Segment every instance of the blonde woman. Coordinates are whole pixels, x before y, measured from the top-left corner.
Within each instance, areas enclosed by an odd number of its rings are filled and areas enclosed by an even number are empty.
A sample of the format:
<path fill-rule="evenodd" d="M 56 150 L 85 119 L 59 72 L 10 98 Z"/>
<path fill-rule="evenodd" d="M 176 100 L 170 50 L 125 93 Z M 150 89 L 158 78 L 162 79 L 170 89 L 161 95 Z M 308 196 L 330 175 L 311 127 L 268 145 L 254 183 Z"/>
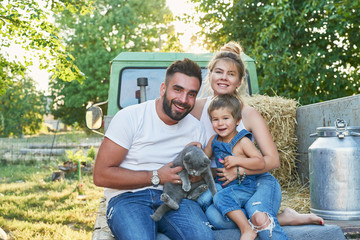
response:
<path fill-rule="evenodd" d="M 255 175 L 256 177 L 257 190 L 247 203 L 244 208 L 248 216 L 250 223 L 261 239 L 265 239 L 273 237 L 273 239 L 281 239 L 286 238 L 286 233 L 281 229 L 280 225 L 324 224 L 323 219 L 313 214 L 300 214 L 289 208 L 285 209 L 282 213 L 278 214 L 281 202 L 281 189 L 277 180 L 268 172 L 280 166 L 280 162 L 277 149 L 265 121 L 258 111 L 248 105 L 244 104 L 242 111 L 242 119 L 237 128 L 239 132 L 243 129 L 245 129 L 253 134 L 253 139 L 257 144 L 265 160 L 265 169 L 256 171 L 240 167 L 240 174 Z M 225 94 L 237 94 L 244 81 L 245 71 L 245 67 L 243 62 L 240 57 L 242 50 L 240 45 L 234 42 L 230 42 L 221 48 L 220 52 L 215 55 L 208 65 L 208 83 L 211 87 L 214 96 Z M 205 127 L 207 136 L 207 141 L 215 134 L 208 116 L 207 109 L 212 97 L 198 99 L 192 112 L 193 115 L 202 122 Z M 212 204 L 205 209 L 207 216 L 211 224 L 217 229 L 232 228 L 236 228 L 236 224 L 223 221 L 221 215 Z M 237 178 L 237 167 L 229 169 L 225 168 L 216 168 L 218 177 L 227 184 Z M 242 161 L 249 161 L 243 157 Z"/>

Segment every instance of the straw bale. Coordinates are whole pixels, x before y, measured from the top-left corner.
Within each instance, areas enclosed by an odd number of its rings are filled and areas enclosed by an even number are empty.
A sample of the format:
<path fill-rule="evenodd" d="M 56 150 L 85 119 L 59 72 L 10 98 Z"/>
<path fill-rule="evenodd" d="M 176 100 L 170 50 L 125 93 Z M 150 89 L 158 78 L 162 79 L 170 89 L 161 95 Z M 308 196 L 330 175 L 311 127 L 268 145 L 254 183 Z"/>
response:
<path fill-rule="evenodd" d="M 263 95 L 254 95 L 251 97 L 246 97 L 243 99 L 246 104 L 256 109 L 263 117 L 267 123 L 271 134 L 279 152 L 280 163 L 280 167 L 271 172 L 279 181 L 282 186 L 286 185 L 293 181 L 298 179 L 298 174 L 296 170 L 295 160 L 297 148 L 296 145 L 297 141 L 296 132 L 296 110 L 299 105 L 298 101 L 277 96 L 272 97 Z"/>
<path fill-rule="evenodd" d="M 310 211 L 310 207 L 311 203 L 310 198 L 310 192 L 309 185 L 302 185 L 299 179 L 298 181 L 294 181 L 290 183 L 286 186 L 282 188 L 282 199 L 281 204 L 280 211 L 282 211 L 286 208 L 289 207 L 295 210 L 299 213 L 309 213 Z"/>

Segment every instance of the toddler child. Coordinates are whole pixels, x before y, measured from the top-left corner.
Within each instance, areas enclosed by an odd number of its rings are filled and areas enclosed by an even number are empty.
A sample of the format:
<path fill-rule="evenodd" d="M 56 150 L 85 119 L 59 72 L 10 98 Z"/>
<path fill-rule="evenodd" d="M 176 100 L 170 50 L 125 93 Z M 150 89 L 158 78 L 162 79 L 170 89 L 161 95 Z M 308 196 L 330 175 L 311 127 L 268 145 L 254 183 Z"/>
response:
<path fill-rule="evenodd" d="M 208 112 L 213 128 L 216 134 L 210 138 L 209 142 L 204 151 L 209 158 L 213 156 L 216 162 L 217 168 L 228 168 L 237 167 L 238 178 L 224 185 L 225 181 L 220 181 L 218 176 L 216 176 L 216 181 L 218 192 L 214 196 L 213 201 L 215 206 L 227 220 L 230 219 L 238 226 L 241 232 L 241 240 L 252 240 L 256 238 L 257 234 L 251 227 L 242 209 L 246 203 L 256 190 L 255 177 L 246 175 L 244 168 L 255 170 L 263 169 L 266 165 L 263 157 L 252 141 L 252 134 L 244 129 L 239 132 L 235 129 L 241 120 L 242 103 L 240 98 L 234 95 L 226 94 L 215 96 L 209 105 Z"/>

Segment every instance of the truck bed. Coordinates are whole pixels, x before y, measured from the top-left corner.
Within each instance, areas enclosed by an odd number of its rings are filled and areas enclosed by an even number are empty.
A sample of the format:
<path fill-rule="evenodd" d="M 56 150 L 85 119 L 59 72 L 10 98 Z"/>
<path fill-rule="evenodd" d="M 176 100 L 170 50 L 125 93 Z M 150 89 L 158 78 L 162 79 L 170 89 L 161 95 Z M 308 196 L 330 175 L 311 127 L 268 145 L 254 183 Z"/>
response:
<path fill-rule="evenodd" d="M 332 224 L 325 224 L 324 226 L 316 225 L 289 226 L 284 226 L 283 228 L 288 235 L 291 240 L 339 240 L 346 239 L 343 232 L 341 227 L 332 222 Z M 92 240 L 115 240 L 106 222 L 106 209 L 105 200 L 103 197 L 100 202 L 99 212 L 98 212 L 94 230 Z M 236 240 L 240 239 L 240 231 L 237 229 L 230 229 L 226 230 L 215 230 L 214 232 L 216 240 Z M 163 234 L 159 233 L 157 236 L 157 240 L 169 240 L 169 238 Z"/>

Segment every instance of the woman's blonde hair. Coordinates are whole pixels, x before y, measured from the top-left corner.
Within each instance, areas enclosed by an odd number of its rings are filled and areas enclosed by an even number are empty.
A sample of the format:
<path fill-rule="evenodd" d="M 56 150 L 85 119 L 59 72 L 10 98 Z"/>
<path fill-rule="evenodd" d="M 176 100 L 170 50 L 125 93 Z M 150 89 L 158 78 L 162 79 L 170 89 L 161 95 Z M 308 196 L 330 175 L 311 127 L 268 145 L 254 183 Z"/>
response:
<path fill-rule="evenodd" d="M 208 73 L 206 77 L 206 87 L 204 87 L 208 89 L 208 94 L 210 95 L 212 94 L 212 90 L 210 86 L 210 75 L 218 61 L 223 60 L 231 62 L 235 65 L 238 71 L 239 75 L 239 80 L 241 83 L 240 87 L 236 90 L 235 94 L 240 95 L 238 96 L 245 94 L 247 91 L 247 85 L 246 81 L 244 81 L 246 73 L 245 65 L 241 58 L 241 55 L 243 52 L 242 48 L 239 43 L 233 42 L 235 41 L 230 41 L 222 47 L 221 47 L 219 52 L 215 54 L 208 64 L 207 68 L 209 72 Z"/>
<path fill-rule="evenodd" d="M 226 51 L 235 53 L 239 55 L 240 56 L 243 51 L 243 50 L 239 43 L 232 41 L 229 42 L 222 47 L 221 46 L 220 51 Z"/>

